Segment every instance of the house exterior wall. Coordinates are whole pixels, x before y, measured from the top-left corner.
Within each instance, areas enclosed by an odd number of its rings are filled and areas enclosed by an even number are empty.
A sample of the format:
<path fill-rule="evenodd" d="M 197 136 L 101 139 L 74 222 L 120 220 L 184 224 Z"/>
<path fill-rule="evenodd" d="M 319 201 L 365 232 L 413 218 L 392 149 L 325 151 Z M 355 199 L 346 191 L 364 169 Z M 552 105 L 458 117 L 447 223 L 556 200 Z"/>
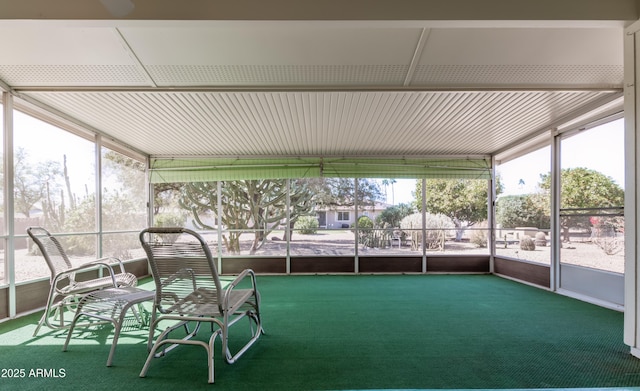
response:
<path fill-rule="evenodd" d="M 334 229 L 349 228 L 353 226 L 357 218 L 361 216 L 367 216 L 375 221 L 376 217 L 383 211 L 392 205 L 379 203 L 372 207 L 367 207 L 360 210 L 357 215 L 354 208 L 347 207 L 332 209 L 323 209 L 317 210 L 318 214 L 322 213 L 326 213 L 326 225 L 321 224 L 323 219 L 319 217 L 320 227 L 328 229 Z"/>

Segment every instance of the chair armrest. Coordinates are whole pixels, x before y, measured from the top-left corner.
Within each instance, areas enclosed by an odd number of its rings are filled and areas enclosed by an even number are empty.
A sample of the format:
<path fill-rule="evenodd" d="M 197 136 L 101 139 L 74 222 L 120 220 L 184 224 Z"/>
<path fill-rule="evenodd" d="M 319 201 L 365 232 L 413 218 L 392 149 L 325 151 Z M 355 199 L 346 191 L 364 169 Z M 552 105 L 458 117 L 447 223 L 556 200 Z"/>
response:
<path fill-rule="evenodd" d="M 52 287 L 56 287 L 57 290 L 57 282 L 63 279 L 78 272 L 87 271 L 92 269 L 96 267 L 103 267 L 107 269 L 111 278 L 114 287 L 117 287 L 117 283 L 114 270 L 111 265 L 103 260 L 97 260 L 75 267 L 66 270 L 57 274 L 54 278 L 52 282 Z"/>
<path fill-rule="evenodd" d="M 245 269 L 230 283 L 226 289 L 233 289 L 248 276 L 251 278 L 252 286 L 255 287 L 255 274 L 252 269 Z"/>
<path fill-rule="evenodd" d="M 229 308 L 229 299 L 232 291 L 243 281 L 249 276 L 251 283 L 251 290 L 253 290 L 257 298 L 258 293 L 256 287 L 256 279 L 254 271 L 251 269 L 245 269 L 226 287 L 224 291 L 223 302 L 223 308 Z"/>
<path fill-rule="evenodd" d="M 113 269 L 111 265 L 115 265 L 119 266 L 121 274 L 125 272 L 125 271 L 123 262 L 118 258 L 114 257 L 106 257 L 97 259 L 83 264 L 77 267 L 88 268 L 94 266 L 105 266 L 106 263 L 112 269 Z"/>

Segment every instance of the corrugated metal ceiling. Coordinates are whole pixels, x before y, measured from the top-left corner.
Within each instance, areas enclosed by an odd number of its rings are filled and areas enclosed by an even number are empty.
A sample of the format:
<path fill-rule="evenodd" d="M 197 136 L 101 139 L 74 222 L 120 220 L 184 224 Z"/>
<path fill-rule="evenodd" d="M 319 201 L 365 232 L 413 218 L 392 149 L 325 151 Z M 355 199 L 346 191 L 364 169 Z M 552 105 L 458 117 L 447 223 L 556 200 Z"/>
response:
<path fill-rule="evenodd" d="M 35 23 L 6 25 L 0 22 L 0 78 L 17 96 L 41 106 L 47 106 L 137 150 L 153 156 L 427 156 L 492 154 L 620 96 L 623 81 L 622 28 L 437 28 L 381 23 L 247 23 L 150 23 L 140 26 Z"/>
<path fill-rule="evenodd" d="M 611 95 L 607 92 L 540 92 L 212 92 L 73 92 L 59 93 L 53 92 L 29 93 L 33 98 L 66 112 L 98 129 L 109 129 L 109 135 L 154 155 L 179 156 L 207 155 L 244 156 L 336 156 L 385 155 L 400 156 L 489 154 L 534 132 L 545 130 L 545 126 L 579 110 L 584 105 L 598 101 L 603 102 Z"/>

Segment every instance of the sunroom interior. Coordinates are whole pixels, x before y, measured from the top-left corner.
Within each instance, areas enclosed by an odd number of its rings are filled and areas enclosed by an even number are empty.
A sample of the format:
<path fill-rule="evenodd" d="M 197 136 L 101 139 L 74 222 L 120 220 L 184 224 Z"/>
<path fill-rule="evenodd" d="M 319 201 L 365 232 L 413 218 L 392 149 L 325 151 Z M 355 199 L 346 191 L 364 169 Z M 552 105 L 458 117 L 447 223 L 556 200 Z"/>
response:
<path fill-rule="evenodd" d="M 140 277 L 150 274 L 136 237 L 141 229 L 173 218 L 167 202 L 189 183 L 202 194 L 220 194 L 236 180 L 247 184 L 271 179 L 286 186 L 280 205 L 285 212 L 267 234 L 270 246 L 229 251 L 231 238 L 257 238 L 265 227 L 245 226 L 235 229 L 221 219 L 224 197 L 209 198 L 208 208 L 191 207 L 202 214 L 182 215 L 181 222 L 199 229 L 213 242 L 221 271 L 231 275 L 249 266 L 259 274 L 486 273 L 493 274 L 625 312 L 625 344 L 638 356 L 637 205 L 637 163 L 635 79 L 638 6 L 634 0 L 524 2 L 516 9 L 509 0 L 443 2 L 398 1 L 313 3 L 288 0 L 226 4 L 222 2 L 87 1 L 54 6 L 45 0 L 33 0 L 0 4 L 0 87 L 2 91 L 3 155 L 3 265 L 0 278 L 0 319 L 8 320 L 43 309 L 50 278 L 42 260 L 31 252 L 25 229 L 31 225 L 48 226 L 84 257 L 117 256 Z M 427 224 L 432 180 L 482 182 L 486 217 L 466 226 L 461 242 L 448 237 L 439 247 L 428 246 L 433 227 Z M 293 223 L 297 182 L 327 178 L 348 182 L 356 193 L 346 209 L 330 207 L 313 211 L 320 225 L 314 235 L 307 235 Z M 599 173 L 625 196 L 594 204 L 567 204 L 568 190 L 560 187 L 566 172 L 581 169 Z M 391 231 L 381 246 L 364 242 L 389 230 L 359 226 L 358 217 L 406 202 L 423 216 L 400 237 Z M 547 207 L 538 224 L 506 223 L 506 200 L 521 202 L 523 195 L 536 193 Z M 359 197 L 370 183 L 377 183 L 381 202 L 365 205 Z M 534 253 L 520 247 L 525 235 L 542 239 Z M 596 193 L 590 186 L 577 193 Z"/>

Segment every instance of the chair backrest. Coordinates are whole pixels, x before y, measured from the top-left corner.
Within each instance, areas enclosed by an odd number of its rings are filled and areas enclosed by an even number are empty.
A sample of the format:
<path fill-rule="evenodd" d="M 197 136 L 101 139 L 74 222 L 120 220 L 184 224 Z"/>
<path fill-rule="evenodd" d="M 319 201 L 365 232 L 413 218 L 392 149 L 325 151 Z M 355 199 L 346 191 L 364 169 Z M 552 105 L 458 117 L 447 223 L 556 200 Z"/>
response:
<path fill-rule="evenodd" d="M 141 244 L 147 255 L 149 263 L 156 287 L 156 308 L 163 313 L 172 312 L 171 307 L 196 291 L 207 292 L 208 297 L 214 296 L 221 312 L 222 294 L 221 284 L 212 254 L 206 242 L 197 232 L 181 227 L 151 227 L 141 231 L 139 236 Z"/>
<path fill-rule="evenodd" d="M 55 276 L 73 267 L 60 242 L 43 227 L 27 227 L 27 232 L 30 237 L 38 247 L 51 271 L 51 280 L 55 279 Z M 70 274 L 69 278 L 73 281 L 74 276 Z"/>

